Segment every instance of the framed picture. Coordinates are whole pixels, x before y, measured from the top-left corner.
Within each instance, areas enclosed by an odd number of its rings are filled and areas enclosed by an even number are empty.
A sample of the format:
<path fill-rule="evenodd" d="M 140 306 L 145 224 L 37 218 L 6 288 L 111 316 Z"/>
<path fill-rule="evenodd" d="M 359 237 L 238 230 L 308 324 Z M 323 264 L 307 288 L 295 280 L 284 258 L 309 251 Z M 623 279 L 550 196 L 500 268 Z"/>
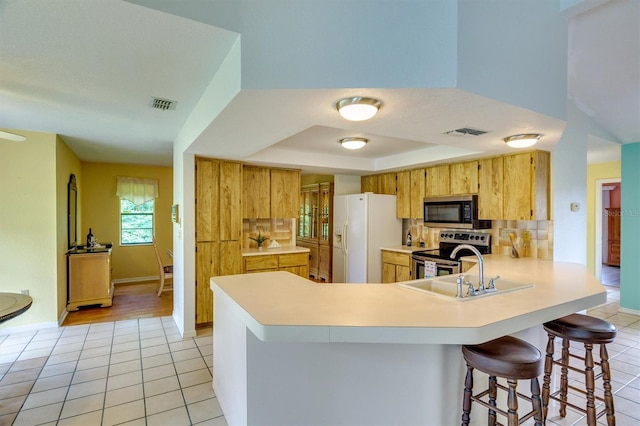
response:
<path fill-rule="evenodd" d="M 174 204 L 173 206 L 172 204 L 171 212 L 172 222 L 177 223 L 179 223 L 179 206 L 178 204 Z"/>

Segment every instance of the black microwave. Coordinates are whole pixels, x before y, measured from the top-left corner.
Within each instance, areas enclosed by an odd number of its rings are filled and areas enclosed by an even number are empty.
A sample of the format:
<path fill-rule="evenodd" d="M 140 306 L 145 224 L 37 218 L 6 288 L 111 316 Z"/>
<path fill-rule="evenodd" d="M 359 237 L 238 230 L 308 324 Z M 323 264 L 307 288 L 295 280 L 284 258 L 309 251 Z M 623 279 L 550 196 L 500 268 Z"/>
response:
<path fill-rule="evenodd" d="M 462 195 L 424 198 L 424 224 L 431 227 L 446 228 L 483 229 L 491 229 L 491 220 L 478 220 L 478 208 L 477 195 L 473 194 L 471 195 Z"/>

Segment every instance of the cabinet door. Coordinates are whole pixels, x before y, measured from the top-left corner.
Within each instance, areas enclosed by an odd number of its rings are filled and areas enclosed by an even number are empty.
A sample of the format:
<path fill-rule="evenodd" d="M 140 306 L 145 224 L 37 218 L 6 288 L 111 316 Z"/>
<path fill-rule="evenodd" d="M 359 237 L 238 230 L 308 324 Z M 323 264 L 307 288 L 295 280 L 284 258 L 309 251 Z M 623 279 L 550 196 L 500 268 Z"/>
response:
<path fill-rule="evenodd" d="M 222 161 L 220 164 L 220 188 L 219 192 L 220 198 L 219 204 L 220 232 L 220 241 L 237 240 L 241 239 L 242 225 L 242 210 L 241 201 L 242 197 L 241 190 L 241 175 L 242 167 L 241 163 L 234 162 Z"/>
<path fill-rule="evenodd" d="M 196 158 L 196 241 L 217 241 L 219 237 L 219 160 Z"/>
<path fill-rule="evenodd" d="M 396 193 L 396 173 L 386 173 L 378 175 L 378 189 L 380 194 L 384 194 L 395 195 Z"/>
<path fill-rule="evenodd" d="M 411 189 L 410 218 L 414 218 L 423 219 L 424 215 L 424 210 L 423 205 L 425 190 L 425 169 L 418 169 L 410 171 Z"/>
<path fill-rule="evenodd" d="M 469 162 L 455 163 L 450 165 L 450 194 L 476 194 L 478 190 L 478 161 L 471 161 Z"/>
<path fill-rule="evenodd" d="M 383 263 L 382 266 L 382 283 L 392 283 L 396 282 L 396 265 L 389 263 Z"/>
<path fill-rule="evenodd" d="M 503 158 L 504 162 L 504 219 L 509 220 L 531 220 L 533 215 L 531 198 L 532 190 L 532 158 L 530 153 L 525 153 L 521 154 L 509 155 Z"/>
<path fill-rule="evenodd" d="M 326 282 L 331 282 L 332 256 L 332 248 L 327 245 L 320 245 L 319 250 L 319 258 L 318 273 L 318 277 Z"/>
<path fill-rule="evenodd" d="M 396 218 L 411 218 L 411 192 L 412 188 L 411 181 L 411 172 L 409 171 L 396 172 L 396 186 L 397 190 L 396 197 Z"/>
<path fill-rule="evenodd" d="M 111 297 L 110 268 L 110 255 L 107 252 L 98 254 L 78 254 L 69 256 L 69 302 L 79 302 L 92 299 L 107 298 Z"/>
<path fill-rule="evenodd" d="M 378 188 L 378 175 L 371 175 L 367 176 L 361 176 L 361 192 L 364 193 L 366 192 L 379 193 Z"/>
<path fill-rule="evenodd" d="M 330 245 L 332 241 L 332 221 L 333 199 L 333 183 L 320 183 L 319 202 L 319 212 L 318 225 L 319 229 L 318 240 L 321 245 Z"/>
<path fill-rule="evenodd" d="M 242 170 L 243 192 L 242 197 L 243 203 L 243 218 L 270 218 L 270 205 L 271 201 L 270 192 L 270 169 L 262 167 L 243 166 Z"/>
<path fill-rule="evenodd" d="M 305 246 L 310 249 L 308 256 L 308 261 L 309 275 L 315 278 L 318 278 L 319 272 L 319 245 L 316 243 L 310 243 Z"/>
<path fill-rule="evenodd" d="M 249 272 L 257 270 L 262 271 L 268 270 L 275 271 L 278 269 L 278 255 L 257 255 L 255 256 L 246 256 L 244 259 L 244 272 Z"/>
<path fill-rule="evenodd" d="M 425 189 L 425 196 L 434 196 L 449 195 L 450 180 L 449 165 L 440 165 L 442 166 L 437 166 L 426 168 Z"/>
<path fill-rule="evenodd" d="M 294 218 L 298 216 L 299 204 L 300 182 L 300 170 L 271 169 L 271 218 Z"/>
<path fill-rule="evenodd" d="M 196 324 L 205 324 L 213 322 L 213 292 L 210 287 L 210 277 L 221 275 L 218 260 L 220 257 L 220 242 L 201 242 L 196 244 L 196 298 L 195 302 L 196 306 Z"/>
<path fill-rule="evenodd" d="M 504 218 L 503 213 L 503 182 L 504 178 L 503 173 L 503 157 L 490 158 L 479 160 L 479 170 L 478 209 L 479 219 L 500 220 Z"/>
<path fill-rule="evenodd" d="M 402 266 L 396 265 L 396 282 L 406 281 L 411 280 L 411 274 L 410 267 L 406 266 Z"/>
<path fill-rule="evenodd" d="M 282 271 L 287 271 L 305 278 L 309 278 L 309 268 L 308 264 L 309 258 L 307 253 L 297 253 L 293 254 L 286 254 L 280 255 L 278 260 L 279 264 L 278 269 Z"/>

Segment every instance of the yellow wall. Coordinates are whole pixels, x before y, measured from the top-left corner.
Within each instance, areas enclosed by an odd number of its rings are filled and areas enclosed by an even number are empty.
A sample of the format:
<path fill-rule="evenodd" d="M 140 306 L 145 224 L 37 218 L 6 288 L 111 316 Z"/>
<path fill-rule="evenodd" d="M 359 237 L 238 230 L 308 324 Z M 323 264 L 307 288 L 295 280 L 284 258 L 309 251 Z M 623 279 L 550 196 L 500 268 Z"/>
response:
<path fill-rule="evenodd" d="M 33 299 L 33 306 L 19 317 L 3 323 L 0 327 L 16 327 L 29 324 L 57 323 L 58 260 L 57 213 L 56 137 L 54 134 L 24 131 L 13 131 L 26 136 L 27 140 L 23 142 L 14 142 L 0 139 L 0 232 L 0 291 L 17 292 L 28 289 Z"/>
<path fill-rule="evenodd" d="M 140 246 L 120 246 L 119 231 L 119 199 L 116 195 L 116 181 L 118 176 L 125 176 L 141 178 L 154 178 L 159 180 L 159 198 L 155 200 L 155 234 L 165 265 L 172 262 L 165 251 L 172 248 L 172 233 L 171 208 L 173 197 L 173 175 L 171 167 L 162 167 L 99 163 L 82 163 L 82 227 L 79 232 L 79 241 L 85 242 L 87 233 L 91 229 L 98 242 L 112 242 L 112 276 L 114 280 L 125 281 L 158 276 L 157 263 L 152 245 Z"/>
<path fill-rule="evenodd" d="M 604 163 L 588 165 L 587 170 L 587 267 L 591 272 L 595 272 L 595 201 L 596 181 L 603 179 L 620 179 L 621 175 L 621 162 Z"/>
<path fill-rule="evenodd" d="M 81 164 L 79 159 L 68 147 L 60 137 L 56 137 L 56 206 L 57 262 L 57 314 L 59 319 L 66 308 L 67 298 L 67 281 L 66 252 L 68 249 L 68 185 L 71 174 L 75 174 L 78 190 L 78 229 L 81 229 L 81 201 L 82 187 Z"/>

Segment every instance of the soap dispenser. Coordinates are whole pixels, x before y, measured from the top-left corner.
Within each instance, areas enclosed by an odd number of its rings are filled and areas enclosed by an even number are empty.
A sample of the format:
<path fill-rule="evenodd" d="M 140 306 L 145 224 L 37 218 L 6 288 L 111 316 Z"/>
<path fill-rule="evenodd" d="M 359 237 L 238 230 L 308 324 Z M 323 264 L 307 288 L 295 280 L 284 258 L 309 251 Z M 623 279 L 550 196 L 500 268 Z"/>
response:
<path fill-rule="evenodd" d="M 408 231 L 406 243 L 407 246 L 411 246 L 412 244 L 412 237 L 410 231 Z"/>

